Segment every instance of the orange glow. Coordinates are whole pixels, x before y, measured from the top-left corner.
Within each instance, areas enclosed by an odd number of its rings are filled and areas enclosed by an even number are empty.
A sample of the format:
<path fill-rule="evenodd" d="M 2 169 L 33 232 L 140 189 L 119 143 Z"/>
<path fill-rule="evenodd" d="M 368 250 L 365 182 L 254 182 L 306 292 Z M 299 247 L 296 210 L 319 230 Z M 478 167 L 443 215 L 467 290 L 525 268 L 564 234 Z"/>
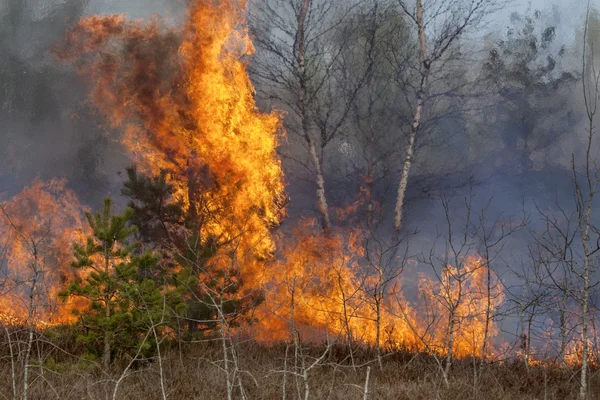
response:
<path fill-rule="evenodd" d="M 62 288 L 76 277 L 76 272 L 71 266 L 73 254 L 73 243 L 82 241 L 88 228 L 83 214 L 84 210 L 74 192 L 65 188 L 65 180 L 54 180 L 47 182 L 36 181 L 3 205 L 5 212 L 0 215 L 0 235 L 2 242 L 5 270 L 3 294 L 0 298 L 0 306 L 3 310 L 0 320 L 4 321 L 25 323 L 28 319 L 29 297 L 34 287 L 35 325 L 43 326 L 72 321 L 71 311 L 78 304 L 61 302 L 57 295 Z"/>
<path fill-rule="evenodd" d="M 281 239 L 282 258 L 275 263 L 268 286 L 266 302 L 257 313 L 259 324 L 251 328 L 258 338 L 269 341 L 291 339 L 294 329 L 303 339 L 320 338 L 326 333 L 354 343 L 375 344 L 378 336 L 376 304 L 371 288 L 376 287 L 378 277 L 376 273 L 368 274 L 364 261 L 369 250 L 364 245 L 364 232 L 359 231 L 324 234 L 316 226 L 315 221 L 307 221 L 294 232 L 292 241 L 289 236 Z M 450 309 L 454 310 L 454 342 L 452 350 L 455 357 L 481 356 L 488 307 L 487 282 L 487 268 L 478 255 L 465 258 L 461 274 L 461 289 L 455 281 L 457 269 L 451 266 L 445 267 L 440 282 L 428 275 L 421 275 L 419 283 L 419 299 L 412 302 L 407 301 L 402 294 L 402 282 L 400 278 L 394 278 L 381 302 L 379 329 L 379 342 L 382 347 L 401 347 L 444 354 L 447 344 Z M 489 308 L 491 316 L 502 303 L 503 295 L 495 274 L 491 273 L 491 286 Z M 490 321 L 487 330 L 486 356 L 491 356 L 495 349 L 489 342 L 499 333 L 495 322 Z"/>
<path fill-rule="evenodd" d="M 565 351 L 565 363 L 570 366 L 577 368 L 581 367 L 583 358 L 583 342 L 581 338 L 577 338 L 579 339 L 571 340 L 567 345 Z M 600 367 L 600 361 L 596 355 L 595 336 L 587 339 L 588 345 L 588 365 L 596 368 Z"/>
<path fill-rule="evenodd" d="M 494 273 L 490 273 L 490 291 L 488 296 L 487 267 L 480 256 L 467 256 L 460 268 L 448 264 L 442 271 L 440 280 L 433 280 L 427 276 L 422 276 L 419 282 L 421 297 L 428 299 L 429 306 L 421 308 L 426 311 L 426 320 L 431 323 L 431 341 L 437 348 L 444 348 L 451 328 L 453 337 L 453 353 L 459 356 L 480 355 L 481 350 L 486 332 L 486 323 L 488 311 L 491 316 L 502 303 L 504 296 L 500 285 Z M 488 339 L 496 336 L 498 332 L 496 324 L 491 320 L 487 327 L 487 333 Z M 454 325 L 450 328 L 451 319 Z M 488 347 L 488 351 L 493 349 Z"/>

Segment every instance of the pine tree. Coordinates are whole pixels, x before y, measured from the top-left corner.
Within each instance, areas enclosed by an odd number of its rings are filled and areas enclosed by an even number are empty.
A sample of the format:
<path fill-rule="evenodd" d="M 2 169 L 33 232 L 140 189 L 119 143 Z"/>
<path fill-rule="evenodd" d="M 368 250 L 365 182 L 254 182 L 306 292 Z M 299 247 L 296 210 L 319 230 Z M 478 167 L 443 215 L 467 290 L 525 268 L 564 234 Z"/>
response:
<path fill-rule="evenodd" d="M 122 194 L 130 199 L 128 206 L 133 210 L 131 222 L 139 228 L 137 234 L 140 240 L 145 244 L 155 248 L 165 255 L 172 250 L 172 245 L 181 240 L 182 231 L 181 227 L 186 225 L 184 209 L 182 203 L 173 198 L 174 189 L 167 181 L 168 171 L 162 171 L 157 177 L 148 177 L 138 173 L 136 167 L 127 167 L 127 179 L 122 190 Z"/>
<path fill-rule="evenodd" d="M 133 210 L 132 220 L 139 228 L 137 235 L 144 244 L 161 252 L 163 256 L 161 261 L 164 268 L 171 271 L 173 279 L 170 283 L 184 293 L 186 300 L 185 317 L 188 322 L 188 332 L 204 331 L 211 332 L 217 327 L 218 312 L 214 294 L 219 291 L 218 287 L 227 287 L 228 289 L 219 300 L 219 306 L 231 323 L 257 304 L 262 298 L 260 293 L 242 298 L 236 294 L 243 279 L 233 271 L 215 271 L 209 265 L 209 261 L 217 252 L 219 245 L 217 239 L 201 236 L 202 222 L 211 218 L 202 207 L 185 207 L 182 202 L 175 198 L 173 186 L 168 182 L 168 171 L 161 171 L 160 175 L 148 177 L 137 172 L 136 167 L 129 167 L 127 171 L 128 180 L 125 182 L 122 194 L 130 198 L 129 208 Z M 203 198 L 203 192 L 199 189 L 194 198 Z M 193 187 L 203 188 L 203 185 L 189 185 Z"/>
<path fill-rule="evenodd" d="M 157 321 L 165 321 L 164 315 L 167 302 L 171 308 L 176 297 L 161 285 L 163 274 L 159 267 L 160 257 L 150 251 L 140 252 L 140 243 L 131 239 L 137 227 L 129 223 L 135 211 L 128 207 L 123 214 L 114 215 L 111 211 L 112 203 L 111 198 L 105 198 L 103 210 L 94 214 L 85 213 L 93 233 L 84 244 L 75 245 L 75 260 L 72 265 L 80 271 L 80 275 L 85 277 L 72 282 L 60 295 L 64 298 L 71 296 L 87 299 L 88 303 L 86 310 L 77 311 L 84 329 L 78 339 L 88 344 L 92 353 L 100 353 L 105 369 L 110 365 L 111 353 L 118 351 L 133 351 L 142 345 L 141 340 Z M 143 344 L 146 350 L 152 347 L 152 342 L 147 340 Z"/>

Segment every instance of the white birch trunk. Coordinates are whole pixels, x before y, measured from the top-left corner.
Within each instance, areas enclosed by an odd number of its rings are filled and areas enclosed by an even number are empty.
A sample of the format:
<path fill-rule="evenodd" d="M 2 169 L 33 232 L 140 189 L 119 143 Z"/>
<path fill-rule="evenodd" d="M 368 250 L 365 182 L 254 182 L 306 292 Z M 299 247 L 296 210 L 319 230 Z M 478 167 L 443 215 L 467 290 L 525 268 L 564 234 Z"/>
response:
<path fill-rule="evenodd" d="M 306 94 L 307 88 L 305 62 L 306 49 L 305 48 L 305 24 L 306 18 L 310 4 L 310 0 L 303 0 L 302 6 L 298 15 L 298 25 L 296 37 L 297 49 L 296 60 L 298 64 L 299 76 L 300 76 L 299 103 L 301 114 L 303 134 L 309 148 L 312 163 L 315 169 L 317 188 L 317 207 L 322 219 L 322 225 L 324 230 L 329 230 L 331 226 L 325 192 L 325 183 L 321 165 L 314 140 L 311 135 Z"/>
<path fill-rule="evenodd" d="M 423 18 L 423 10 L 421 0 L 417 0 L 416 17 L 420 46 L 420 58 L 423 65 L 421 82 L 417 96 L 417 102 L 410 134 L 409 135 L 408 146 L 405 155 L 396 199 L 394 222 L 394 231 L 398 231 L 401 227 L 402 223 L 402 216 L 404 208 L 404 203 L 408 180 L 414 154 L 415 141 L 421 122 L 424 99 L 424 95 L 430 70 L 430 64 L 427 58 L 426 41 Z"/>

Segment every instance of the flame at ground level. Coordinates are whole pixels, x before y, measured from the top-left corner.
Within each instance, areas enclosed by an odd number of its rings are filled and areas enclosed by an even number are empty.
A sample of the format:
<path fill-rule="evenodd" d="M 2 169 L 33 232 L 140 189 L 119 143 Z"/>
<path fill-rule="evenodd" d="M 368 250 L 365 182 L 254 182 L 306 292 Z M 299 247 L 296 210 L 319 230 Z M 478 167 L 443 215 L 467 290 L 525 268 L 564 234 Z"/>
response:
<path fill-rule="evenodd" d="M 291 237 L 284 237 L 280 242 L 281 259 L 267 269 L 270 276 L 267 285 L 265 302 L 255 314 L 258 324 L 248 328 L 257 338 L 266 341 L 293 340 L 295 334 L 299 340 L 324 339 L 324 335 L 339 338 L 348 344 L 364 344 L 390 349 L 401 348 L 445 354 L 450 346 L 455 357 L 480 356 L 491 356 L 495 350 L 491 343 L 498 333 L 498 329 L 491 317 L 502 303 L 503 295 L 495 274 L 487 268 L 480 256 L 473 255 L 463 258 L 464 264 L 458 266 L 444 265 L 439 275 L 441 279 L 433 279 L 434 274 L 420 274 L 418 298 L 410 302 L 402 293 L 402 275 L 367 262 L 378 258 L 364 243 L 364 233 L 357 230 L 348 233 L 322 233 L 310 222 L 299 227 Z"/>
<path fill-rule="evenodd" d="M 35 325 L 40 327 L 73 321 L 71 310 L 82 305 L 74 301 L 65 302 L 58 300 L 58 292 L 77 276 L 77 272 L 71 267 L 74 243 L 82 242 L 89 229 L 83 213 L 84 209 L 74 192 L 66 188 L 65 180 L 53 180 L 46 182 L 37 180 L 31 185 L 2 205 L 0 217 L 0 229 L 2 273 L 2 283 L 0 301 L 0 307 L 3 311 L 0 319 L 13 323 L 23 323 L 29 320 L 30 311 Z"/>

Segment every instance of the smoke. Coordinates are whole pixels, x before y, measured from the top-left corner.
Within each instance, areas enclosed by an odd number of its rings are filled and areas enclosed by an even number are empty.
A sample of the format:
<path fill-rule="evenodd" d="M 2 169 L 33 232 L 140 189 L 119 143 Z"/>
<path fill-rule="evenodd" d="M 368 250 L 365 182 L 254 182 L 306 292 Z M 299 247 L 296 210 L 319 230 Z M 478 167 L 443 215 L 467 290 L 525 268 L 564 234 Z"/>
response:
<path fill-rule="evenodd" d="M 158 13 L 175 19 L 185 7 L 179 2 L 145 0 L 122 2 L 88 2 L 84 0 L 5 0 L 0 3 L 0 106 L 0 187 L 3 197 L 10 197 L 36 178 L 46 180 L 56 177 L 65 178 L 85 203 L 96 204 L 107 193 L 119 194 L 121 182 L 119 174 L 130 162 L 118 140 L 119 132 L 111 129 L 88 101 L 86 84 L 71 68 L 58 60 L 52 52 L 53 45 L 62 40 L 69 26 L 85 15 L 92 13 L 122 12 L 136 18 L 149 14 Z"/>
<path fill-rule="evenodd" d="M 84 15 L 110 13 L 127 13 L 131 19 L 156 14 L 176 22 L 185 10 L 185 1 L 172 2 L 159 0 L 115 1 L 55 0 L 51 1 L 5 0 L 0 5 L 0 121 L 2 128 L 0 139 L 0 187 L 7 197 L 17 192 L 35 178 L 48 179 L 55 177 L 65 177 L 85 201 L 92 201 L 108 193 L 118 193 L 121 181 L 118 173 L 130 162 L 118 139 L 119 132 L 112 129 L 88 102 L 86 85 L 69 66 L 63 64 L 54 57 L 51 47 L 63 39 L 65 32 L 71 24 Z M 513 182 L 511 178 L 500 171 L 487 159 L 474 170 L 479 174 L 476 178 L 490 193 L 492 186 L 506 197 L 501 202 L 508 210 L 516 205 L 507 198 L 519 199 L 534 186 L 535 195 L 552 201 L 556 192 L 564 192 L 563 187 L 557 187 L 552 177 L 559 171 L 553 169 L 546 174 L 536 173 L 535 184 L 525 181 Z M 415 164 L 415 181 L 409 194 L 414 199 L 409 218 L 427 224 L 432 203 L 423 199 L 437 196 L 437 190 L 431 188 L 465 186 L 467 172 L 449 179 L 444 173 L 420 173 L 432 158 L 425 150 Z M 334 205 L 342 207 L 344 203 L 360 185 L 360 174 L 340 176 L 339 170 L 331 166 L 327 179 L 332 187 L 340 187 L 330 191 L 334 199 Z M 312 208 L 313 198 L 304 194 L 312 192 L 312 183 L 299 180 L 294 182 L 293 205 L 299 209 L 298 215 Z M 572 137 L 554 148 L 548 157 L 560 160 L 561 166 L 567 166 L 573 143 Z M 392 173 L 381 183 L 381 190 L 389 199 L 393 198 L 395 177 Z M 466 143 L 466 137 L 461 133 L 450 132 L 453 143 Z M 577 92 L 562 95 L 576 99 Z M 551 20 L 551 24 L 559 24 L 559 20 Z M 466 167 L 466 171 L 474 172 L 473 168 Z M 551 17 L 557 18 L 554 10 Z M 394 133 L 390 126 L 387 131 Z"/>

